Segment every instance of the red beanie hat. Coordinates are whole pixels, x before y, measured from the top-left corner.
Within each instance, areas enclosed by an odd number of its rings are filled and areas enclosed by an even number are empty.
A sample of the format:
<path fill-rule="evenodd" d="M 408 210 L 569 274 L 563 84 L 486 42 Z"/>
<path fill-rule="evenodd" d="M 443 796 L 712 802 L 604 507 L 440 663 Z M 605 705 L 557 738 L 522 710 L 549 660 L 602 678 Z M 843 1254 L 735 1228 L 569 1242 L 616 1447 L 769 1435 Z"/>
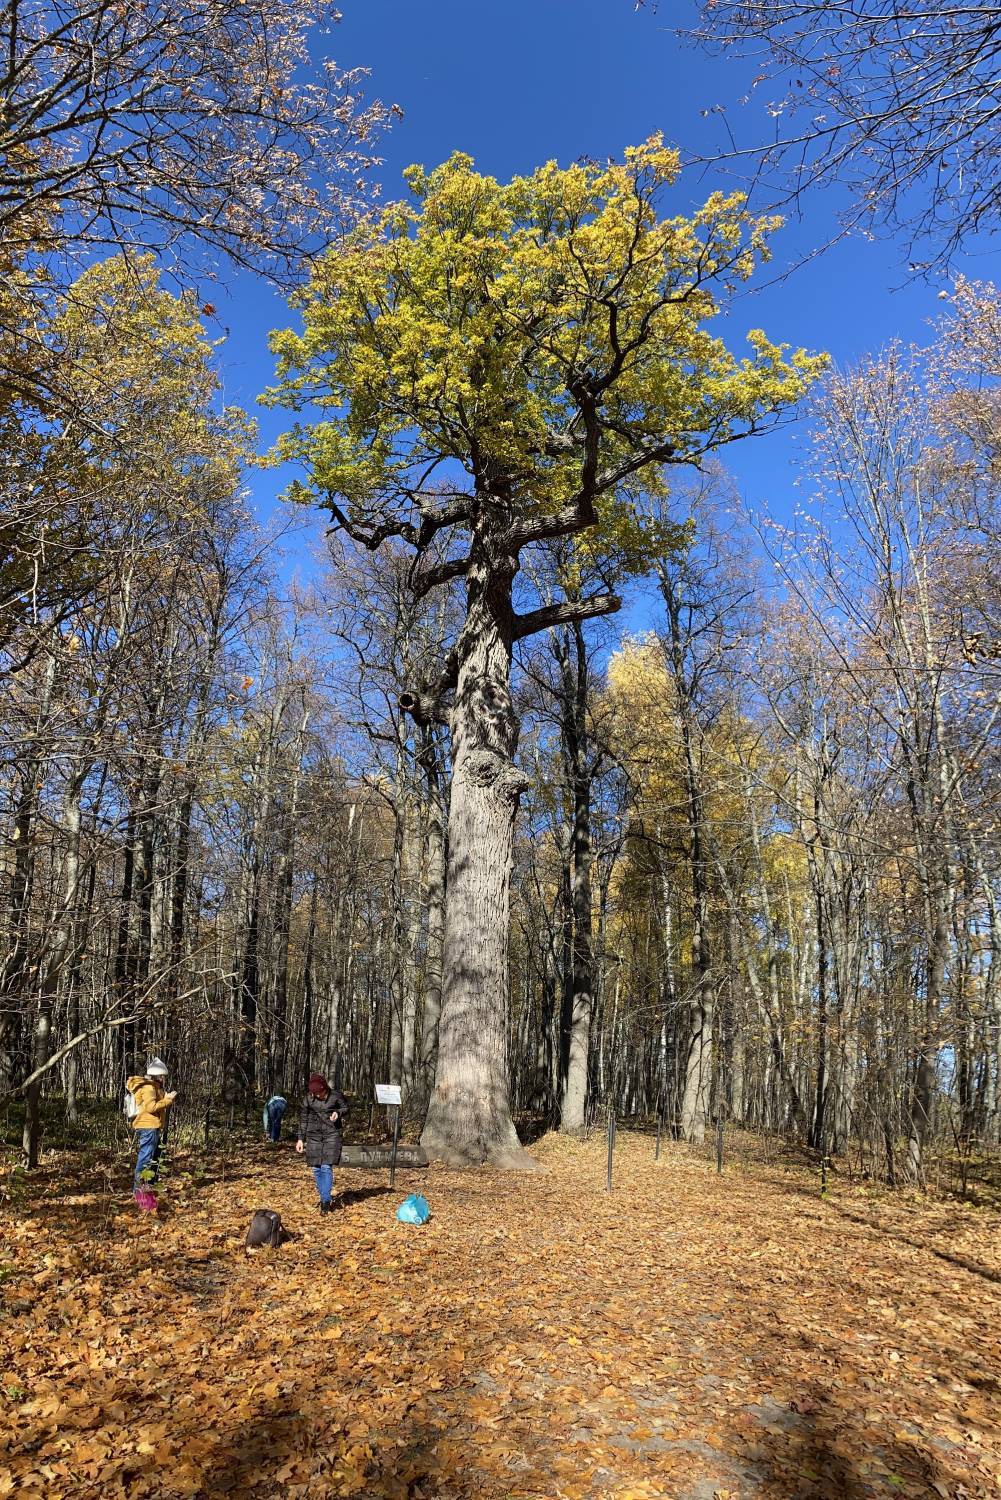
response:
<path fill-rule="evenodd" d="M 322 1097 L 330 1092 L 326 1079 L 318 1073 L 310 1074 L 308 1085 L 308 1092 L 310 1096 L 318 1098 Z"/>

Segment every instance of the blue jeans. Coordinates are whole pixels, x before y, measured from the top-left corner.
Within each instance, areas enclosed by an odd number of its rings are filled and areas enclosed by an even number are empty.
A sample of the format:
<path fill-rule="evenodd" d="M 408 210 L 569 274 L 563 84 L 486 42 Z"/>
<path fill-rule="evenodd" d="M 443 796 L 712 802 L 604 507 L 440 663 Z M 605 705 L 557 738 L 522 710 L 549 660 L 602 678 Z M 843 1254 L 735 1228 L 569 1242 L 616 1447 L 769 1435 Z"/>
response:
<path fill-rule="evenodd" d="M 156 1128 L 137 1130 L 138 1150 L 134 1178 L 134 1186 L 136 1190 L 150 1190 L 156 1183 L 158 1178 L 161 1131 Z"/>
<path fill-rule="evenodd" d="M 321 1202 L 326 1203 L 330 1201 L 333 1187 L 333 1169 L 331 1165 L 325 1164 L 311 1168 Z"/>
<path fill-rule="evenodd" d="M 267 1130 L 269 1138 L 273 1143 L 280 1142 L 282 1123 L 286 1109 L 285 1104 L 272 1103 L 267 1106 Z"/>

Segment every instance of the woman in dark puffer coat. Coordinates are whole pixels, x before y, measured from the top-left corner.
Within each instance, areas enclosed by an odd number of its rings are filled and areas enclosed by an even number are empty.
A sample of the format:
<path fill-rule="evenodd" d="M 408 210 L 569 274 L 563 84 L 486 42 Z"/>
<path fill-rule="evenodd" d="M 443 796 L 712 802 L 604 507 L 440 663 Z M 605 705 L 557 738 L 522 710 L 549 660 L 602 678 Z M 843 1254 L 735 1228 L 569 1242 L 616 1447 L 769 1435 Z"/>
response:
<path fill-rule="evenodd" d="M 307 1095 L 302 1107 L 296 1151 L 305 1154 L 307 1163 L 312 1169 L 320 1200 L 320 1212 L 325 1213 L 332 1211 L 333 1168 L 340 1162 L 343 1139 L 343 1122 L 347 1113 L 347 1103 L 340 1091 L 332 1090 L 325 1079 L 320 1074 L 312 1074 L 309 1079 Z"/>

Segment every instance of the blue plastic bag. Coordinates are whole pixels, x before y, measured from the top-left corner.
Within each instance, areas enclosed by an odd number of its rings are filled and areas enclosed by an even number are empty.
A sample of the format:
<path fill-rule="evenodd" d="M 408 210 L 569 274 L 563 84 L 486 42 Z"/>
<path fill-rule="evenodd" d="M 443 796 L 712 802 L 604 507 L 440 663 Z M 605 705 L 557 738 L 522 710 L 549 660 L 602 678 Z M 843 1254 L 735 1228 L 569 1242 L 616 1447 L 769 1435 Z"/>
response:
<path fill-rule="evenodd" d="M 423 1225 L 430 1218 L 430 1208 L 426 1199 L 421 1194 L 411 1194 L 404 1201 L 397 1210 L 396 1217 L 401 1223 L 416 1225 Z"/>

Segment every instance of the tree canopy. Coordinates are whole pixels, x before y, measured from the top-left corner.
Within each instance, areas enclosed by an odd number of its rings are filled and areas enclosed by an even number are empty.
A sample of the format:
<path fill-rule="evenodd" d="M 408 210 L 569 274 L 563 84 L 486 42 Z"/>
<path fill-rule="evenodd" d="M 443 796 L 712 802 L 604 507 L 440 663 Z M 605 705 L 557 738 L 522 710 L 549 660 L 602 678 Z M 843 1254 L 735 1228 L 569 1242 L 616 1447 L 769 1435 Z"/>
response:
<path fill-rule="evenodd" d="M 764 258 L 778 220 L 749 215 L 741 194 L 714 194 L 691 216 L 661 214 L 662 195 L 676 182 L 679 156 L 656 136 L 617 162 L 560 167 L 554 162 L 505 184 L 476 171 L 470 157 L 457 152 L 435 171 L 408 170 L 412 201 L 393 204 L 324 257 L 297 301 L 305 327 L 272 335 L 281 381 L 268 398 L 300 409 L 316 404 L 319 420 L 298 423 L 279 445 L 280 456 L 305 463 L 309 476 L 292 493 L 328 507 L 336 521 L 372 547 L 396 534 L 424 553 L 442 527 L 468 527 L 487 496 L 514 545 L 586 529 L 601 515 L 610 523 L 635 474 L 652 484 L 658 465 L 686 463 L 754 431 L 802 395 L 822 361 L 749 332 L 749 354 L 737 358 L 706 326 Z M 463 556 L 422 575 L 425 586 L 465 571 Z"/>

